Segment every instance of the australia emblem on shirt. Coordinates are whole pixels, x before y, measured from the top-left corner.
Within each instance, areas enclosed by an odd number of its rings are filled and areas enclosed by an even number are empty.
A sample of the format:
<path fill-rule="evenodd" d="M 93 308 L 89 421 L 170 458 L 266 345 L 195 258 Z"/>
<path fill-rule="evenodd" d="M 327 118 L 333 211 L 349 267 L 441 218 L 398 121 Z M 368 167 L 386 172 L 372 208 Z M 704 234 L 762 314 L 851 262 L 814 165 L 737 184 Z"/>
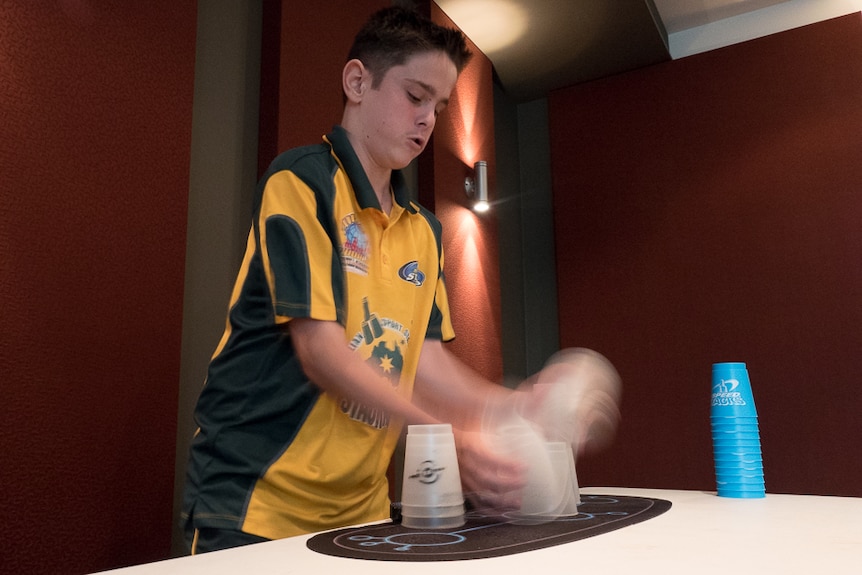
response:
<path fill-rule="evenodd" d="M 385 317 L 380 317 L 371 309 L 367 298 L 362 299 L 362 320 L 359 328 L 349 342 L 349 347 L 361 355 L 367 363 L 389 380 L 393 388 L 398 388 L 404 359 L 403 353 L 407 346 L 410 336 L 410 331 L 400 323 Z M 390 420 L 388 413 L 367 407 L 358 402 L 345 398 L 340 401 L 340 409 L 350 418 L 377 429 L 387 428 Z"/>
<path fill-rule="evenodd" d="M 359 221 L 356 220 L 355 214 L 351 213 L 344 217 L 341 222 L 344 239 L 341 251 L 342 265 L 346 271 L 366 276 L 368 273 L 368 258 L 369 244 L 368 239 Z"/>

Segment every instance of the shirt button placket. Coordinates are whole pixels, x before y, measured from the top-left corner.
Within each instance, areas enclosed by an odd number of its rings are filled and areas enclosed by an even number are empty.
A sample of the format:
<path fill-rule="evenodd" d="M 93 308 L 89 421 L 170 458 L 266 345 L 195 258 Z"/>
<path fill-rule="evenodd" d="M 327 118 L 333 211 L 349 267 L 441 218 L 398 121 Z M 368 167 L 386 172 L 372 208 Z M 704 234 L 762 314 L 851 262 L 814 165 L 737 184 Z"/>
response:
<path fill-rule="evenodd" d="M 390 267 L 391 259 L 388 249 L 388 244 L 387 240 L 389 231 L 388 220 L 383 213 L 381 215 L 384 220 L 380 222 L 382 227 L 380 235 L 379 251 L 380 255 L 381 277 L 385 281 L 389 281 L 391 269 Z"/>

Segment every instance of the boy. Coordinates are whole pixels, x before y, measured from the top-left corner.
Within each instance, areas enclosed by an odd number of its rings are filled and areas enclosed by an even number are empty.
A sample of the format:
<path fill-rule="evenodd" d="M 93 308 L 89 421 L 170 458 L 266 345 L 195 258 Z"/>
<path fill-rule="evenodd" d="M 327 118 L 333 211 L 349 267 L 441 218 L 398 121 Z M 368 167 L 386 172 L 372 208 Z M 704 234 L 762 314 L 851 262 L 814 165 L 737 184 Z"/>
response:
<path fill-rule="evenodd" d="M 484 380 L 444 349 L 442 342 L 453 338 L 444 282 L 440 224 L 433 215 L 409 200 L 399 171 L 422 152 L 469 56 L 463 36 L 402 8 L 387 8 L 373 15 L 357 35 L 342 74 L 345 102 L 342 122 L 319 144 L 289 151 L 277 157 L 258 186 L 253 225 L 231 301 L 226 329 L 213 357 L 195 413 L 199 429 L 192 443 L 183 512 L 190 551 L 195 553 L 388 518 L 389 512 L 387 469 L 403 424 L 449 422 L 456 429 L 464 492 L 480 492 L 492 506 L 523 485 L 522 467 L 488 449 L 478 431 L 484 410 L 513 396 L 507 389 Z"/>

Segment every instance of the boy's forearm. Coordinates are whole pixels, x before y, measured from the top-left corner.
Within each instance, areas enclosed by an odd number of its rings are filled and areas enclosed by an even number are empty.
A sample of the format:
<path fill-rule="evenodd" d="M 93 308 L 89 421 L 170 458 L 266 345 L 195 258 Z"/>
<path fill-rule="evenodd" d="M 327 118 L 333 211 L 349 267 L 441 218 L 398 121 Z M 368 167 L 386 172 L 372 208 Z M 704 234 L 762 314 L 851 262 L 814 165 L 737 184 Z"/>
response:
<path fill-rule="evenodd" d="M 422 424 L 439 423 L 436 419 L 409 401 L 394 390 L 389 380 L 378 373 L 346 345 L 342 326 L 335 322 L 321 321 L 303 318 L 291 320 L 288 325 L 293 343 L 305 373 L 315 384 L 326 392 L 337 397 L 348 397 L 361 403 L 370 408 L 380 409 L 410 424 Z"/>

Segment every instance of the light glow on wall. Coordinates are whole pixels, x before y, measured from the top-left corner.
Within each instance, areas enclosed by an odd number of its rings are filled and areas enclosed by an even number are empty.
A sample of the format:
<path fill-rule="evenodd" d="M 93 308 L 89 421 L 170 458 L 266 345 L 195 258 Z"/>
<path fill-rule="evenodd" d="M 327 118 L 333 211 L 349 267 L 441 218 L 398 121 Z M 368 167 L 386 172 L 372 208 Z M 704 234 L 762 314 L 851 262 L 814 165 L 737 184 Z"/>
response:
<path fill-rule="evenodd" d="M 514 44 L 525 34 L 528 26 L 528 16 L 524 8 L 506 0 L 471 0 L 467 2 L 459 2 L 443 0 L 436 0 L 440 7 L 476 45 L 482 46 L 484 54 L 490 57 L 496 52 Z"/>
<path fill-rule="evenodd" d="M 454 135 L 455 148 L 453 151 L 465 165 L 471 167 L 478 161 L 483 142 L 479 141 L 477 133 L 477 117 L 479 106 L 479 88 L 480 80 L 478 71 L 469 65 L 461 74 L 459 81 L 451 97 L 447 113 L 451 115 L 453 120 L 451 125 Z"/>
<path fill-rule="evenodd" d="M 486 277 L 486 266 L 484 260 L 488 249 L 479 220 L 479 216 L 472 211 L 466 209 L 459 213 L 457 229 L 455 231 L 455 244 L 459 246 L 458 265 L 460 272 L 458 282 L 462 292 L 470 294 L 470 305 L 473 309 L 471 314 L 478 318 L 485 318 L 492 317 L 491 298 L 488 289 L 489 278 Z"/>

